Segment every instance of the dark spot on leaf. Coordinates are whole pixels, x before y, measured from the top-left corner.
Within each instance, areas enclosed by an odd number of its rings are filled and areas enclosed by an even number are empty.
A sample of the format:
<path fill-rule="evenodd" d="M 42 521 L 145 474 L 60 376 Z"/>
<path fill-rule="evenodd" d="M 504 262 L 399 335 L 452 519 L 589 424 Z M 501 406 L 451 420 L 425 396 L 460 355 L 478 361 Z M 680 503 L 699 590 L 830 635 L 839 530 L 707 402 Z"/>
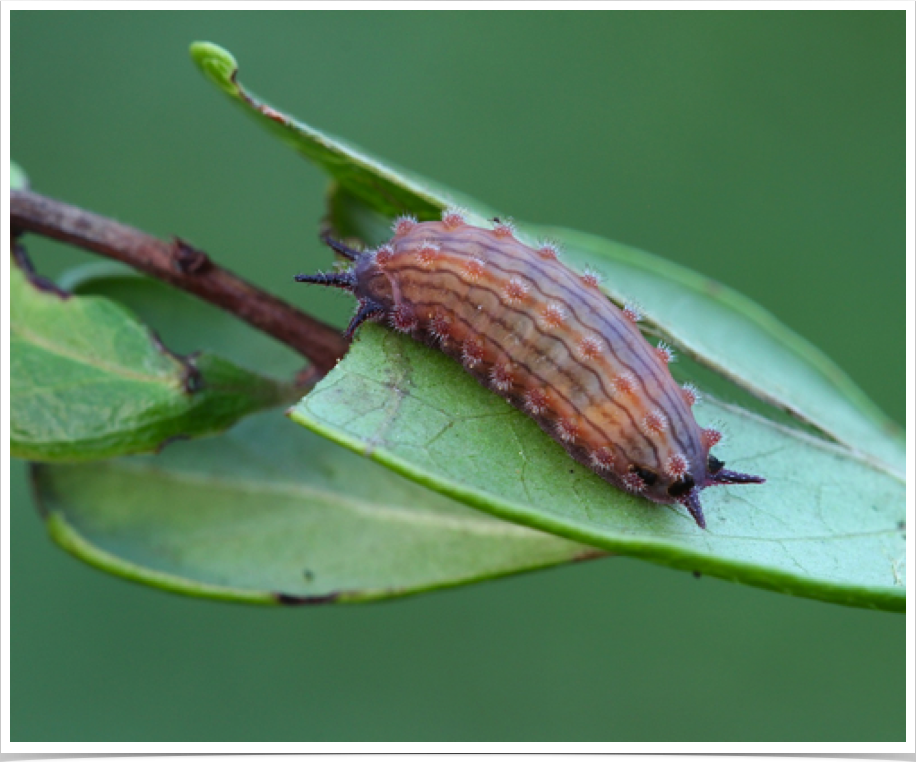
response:
<path fill-rule="evenodd" d="M 204 380 L 200 372 L 195 363 L 195 359 L 198 353 L 194 353 L 184 356 L 177 354 L 166 347 L 159 336 L 153 329 L 149 329 L 150 339 L 157 350 L 179 362 L 182 366 L 182 382 L 185 393 L 192 394 L 202 390 L 205 386 Z"/>
<path fill-rule="evenodd" d="M 313 581 L 314 579 L 314 573 L 309 569 L 304 569 L 303 574 L 304 578 L 308 581 Z"/>
<path fill-rule="evenodd" d="M 699 571 L 695 570 L 692 572 L 693 576 L 697 579 L 699 579 L 702 577 L 702 573 Z"/>
<path fill-rule="evenodd" d="M 157 454 L 161 453 L 166 446 L 178 441 L 189 441 L 192 437 L 186 434 L 178 434 L 169 437 L 160 442 L 155 451 Z"/>
<path fill-rule="evenodd" d="M 603 558 L 612 555 L 607 551 L 601 550 L 596 548 L 592 548 L 584 551 L 576 555 L 573 559 L 574 562 L 579 562 Z"/>
<path fill-rule="evenodd" d="M 329 603 L 333 603 L 339 598 L 340 594 L 336 592 L 324 595 L 304 596 L 294 595 L 283 593 L 274 593 L 274 596 L 279 603 L 286 605 L 298 606 L 303 605 L 316 605 Z"/>
<path fill-rule="evenodd" d="M 906 527 L 906 523 L 905 520 L 901 520 L 897 522 L 897 529 L 901 531 L 904 531 Z"/>
<path fill-rule="evenodd" d="M 185 374 L 183 378 L 184 387 L 187 393 L 192 394 L 199 392 L 205 387 L 205 383 L 199 370 L 189 357 L 184 364 L 185 370 Z"/>

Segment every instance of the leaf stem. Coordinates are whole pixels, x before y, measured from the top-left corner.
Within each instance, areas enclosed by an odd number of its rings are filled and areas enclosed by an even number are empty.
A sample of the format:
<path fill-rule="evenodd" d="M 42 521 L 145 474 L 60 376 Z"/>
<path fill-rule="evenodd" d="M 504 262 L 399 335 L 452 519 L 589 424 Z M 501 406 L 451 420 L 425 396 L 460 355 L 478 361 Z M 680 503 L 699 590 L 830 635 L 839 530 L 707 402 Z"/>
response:
<path fill-rule="evenodd" d="M 335 328 L 302 312 L 279 298 L 260 289 L 213 262 L 208 255 L 177 238 L 168 243 L 124 224 L 51 198 L 28 191 L 10 191 L 10 220 L 13 233 L 32 232 L 115 259 L 217 306 L 294 349 L 307 358 L 321 375 L 329 371 L 345 353 L 349 343 Z"/>

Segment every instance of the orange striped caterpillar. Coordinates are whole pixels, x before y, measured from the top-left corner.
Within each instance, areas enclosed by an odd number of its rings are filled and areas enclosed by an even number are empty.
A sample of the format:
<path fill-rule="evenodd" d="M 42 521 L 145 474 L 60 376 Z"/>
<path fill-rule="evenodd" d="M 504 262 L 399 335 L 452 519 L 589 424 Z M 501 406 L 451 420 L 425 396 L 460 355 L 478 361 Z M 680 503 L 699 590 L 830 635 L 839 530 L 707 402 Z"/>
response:
<path fill-rule="evenodd" d="M 576 460 L 613 485 L 662 504 L 682 503 L 702 529 L 706 526 L 698 491 L 715 484 L 763 483 L 762 477 L 730 471 L 708 451 L 722 438 L 718 431 L 699 427 L 690 409 L 699 396 L 694 386 L 679 387 L 667 367 L 674 354 L 665 345 L 651 346 L 637 328 L 638 313 L 632 308 L 621 310 L 602 294 L 595 274 L 578 275 L 557 260 L 557 247 L 547 242 L 535 250 L 517 240 L 512 225 L 496 219 L 493 230 L 469 226 L 460 210 L 447 209 L 439 222 L 418 222 L 410 216 L 396 219 L 393 239 L 377 249 L 358 252 L 326 236 L 325 242 L 355 265 L 346 271 L 295 276 L 297 281 L 346 289 L 358 298 L 358 308 L 345 333 L 349 338 L 365 320 L 383 321 L 456 359 L 480 382 L 531 417 Z"/>

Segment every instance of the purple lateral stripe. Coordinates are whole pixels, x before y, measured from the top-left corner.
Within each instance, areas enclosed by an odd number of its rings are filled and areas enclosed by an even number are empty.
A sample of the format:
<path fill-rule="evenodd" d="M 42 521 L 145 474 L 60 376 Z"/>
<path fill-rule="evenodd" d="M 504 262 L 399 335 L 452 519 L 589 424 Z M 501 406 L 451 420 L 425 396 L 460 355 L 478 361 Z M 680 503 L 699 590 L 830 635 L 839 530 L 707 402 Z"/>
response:
<path fill-rule="evenodd" d="M 687 420 L 683 408 L 673 396 L 663 375 L 654 363 L 644 360 L 653 349 L 644 340 L 640 342 L 634 335 L 619 328 L 614 321 L 602 314 L 601 308 L 592 312 L 615 337 L 615 342 L 606 342 L 618 363 L 633 373 L 647 398 L 667 413 L 675 439 L 683 450 L 689 449 L 689 443 L 682 441 L 679 431 L 689 431 L 692 420 Z M 491 258 L 487 260 L 487 266 L 508 276 L 521 276 L 537 291 L 547 299 L 560 302 L 585 330 L 603 336 L 608 334 L 596 327 L 581 316 L 575 306 L 582 298 L 578 289 L 583 288 L 575 273 L 560 263 L 552 262 L 541 263 L 530 256 L 526 265 L 535 270 L 547 281 L 553 283 L 562 290 L 564 297 L 549 293 L 542 288 L 539 280 L 532 278 L 530 271 L 501 266 Z M 630 352 L 639 367 L 626 362 L 614 347 L 622 343 Z M 487 240 L 483 244 L 488 252 L 508 261 L 517 261 L 498 249 L 490 247 Z M 611 304 L 602 291 L 594 295 L 587 295 L 602 305 Z M 656 397 L 651 388 L 644 380 L 647 376 L 652 378 L 663 399 Z M 551 276 L 561 272 L 571 285 L 563 285 Z M 468 256 L 461 252 L 442 249 L 443 255 Z M 476 285 L 461 281 L 470 286 Z"/>
<path fill-rule="evenodd" d="M 529 416 L 576 460 L 612 484 L 661 504 L 682 503 L 700 528 L 707 528 L 698 494 L 716 483 L 763 483 L 763 477 L 729 472 L 709 452 L 719 439 L 700 429 L 687 398 L 660 353 L 597 287 L 597 279 L 577 272 L 516 239 L 507 224 L 492 230 L 468 225 L 453 214 L 445 214 L 442 222 L 399 221 L 393 238 L 374 254 L 355 253 L 353 268 L 339 277 L 302 276 L 299 280 L 347 289 L 357 295 L 359 306 L 353 327 L 365 319 L 366 309 L 391 316 L 393 326 L 460 361 L 465 371 Z M 615 456 L 610 461 L 594 448 L 605 448 Z M 338 252 L 341 245 L 325 240 Z"/>
<path fill-rule="evenodd" d="M 532 370 L 529 364 L 513 357 L 513 364 L 523 368 L 528 375 L 545 386 L 550 386 L 558 397 L 563 400 L 585 420 L 589 423 L 590 428 L 603 435 L 605 431 L 604 427 L 588 418 L 581 410 L 569 397 L 562 393 L 551 383 L 551 379 L 547 378 Z M 628 409 L 614 402 L 626 415 L 632 425 L 633 431 L 645 439 L 653 450 L 658 462 L 658 455 L 653 442 L 637 426 Z M 475 331 L 474 327 L 463 317 L 457 313 L 451 311 L 450 316 L 454 321 L 467 327 L 471 333 Z M 485 341 L 502 352 L 510 356 L 505 347 L 492 337 L 484 337 Z M 431 302 L 411 302 L 415 305 L 442 307 L 441 303 Z M 555 364 L 551 363 L 558 373 L 556 374 L 569 378 L 565 370 Z M 460 359 L 460 353 L 443 350 L 451 356 Z M 507 329 L 506 324 L 499 320 L 493 321 Z"/>
<path fill-rule="evenodd" d="M 682 438 L 681 432 L 688 432 L 691 424 L 685 419 L 683 409 L 673 399 L 662 376 L 654 365 L 646 360 L 652 350 L 647 343 L 637 344 L 635 337 L 620 332 L 612 321 L 603 321 L 630 351 L 632 360 L 628 363 L 621 355 L 612 341 L 606 341 L 608 349 L 620 366 L 631 372 L 645 397 L 666 413 L 674 440 L 682 450 L 689 451 L 690 443 Z M 541 331 L 537 322 L 524 310 L 515 309 L 503 303 L 499 292 L 475 282 L 466 281 L 459 273 L 447 267 L 429 270 L 407 264 L 399 265 L 393 263 L 392 271 L 401 272 L 414 272 L 426 277 L 433 273 L 452 275 L 469 289 L 477 289 L 493 295 L 501 304 L 503 308 L 529 319 L 539 335 L 561 342 L 570 358 L 595 376 L 605 395 L 609 400 L 614 398 L 604 383 L 604 376 L 594 369 L 579 363 L 569 345 L 558 337 Z M 565 289 L 566 298 L 547 293 L 526 272 L 500 267 L 491 261 L 487 265 L 502 273 L 522 277 L 547 299 L 561 303 L 574 317 L 577 323 L 585 328 L 585 332 L 607 335 L 581 318 L 569 298 L 576 296 Z M 421 288 L 430 288 L 425 282 L 412 281 Z M 651 377 L 657 382 L 650 386 L 646 381 L 646 376 Z M 606 297 L 602 293 L 598 296 L 602 303 L 607 302 Z M 647 441 L 654 447 L 654 441 L 647 437 Z"/>
<path fill-rule="evenodd" d="M 589 398 L 595 402 L 608 401 L 625 414 L 631 425 L 632 430 L 641 437 L 652 451 L 658 467 L 662 466 L 655 441 L 643 431 L 634 418 L 628 406 L 615 399 L 606 387 L 604 376 L 595 369 L 583 364 L 574 354 L 564 339 L 544 333 L 527 312 L 510 308 L 504 306 L 507 311 L 530 321 L 538 335 L 561 345 L 570 363 L 594 376 L 603 393 L 602 399 Z M 554 381 L 535 372 L 527 362 L 522 362 L 509 350 L 489 335 L 482 338 L 508 356 L 542 384 L 550 387 L 598 433 L 603 435 L 604 427 L 585 416 L 584 412 L 568 397 L 557 390 Z M 480 331 L 455 310 L 447 307 L 448 302 L 411 301 L 413 308 L 424 307 L 446 308 L 454 319 L 466 326 L 471 334 L 478 336 Z M 566 379 L 571 387 L 580 386 L 570 368 L 566 368 L 545 357 L 545 361 L 554 369 L 555 375 Z M 467 282 L 452 270 L 444 269 L 435 272 L 455 278 L 469 288 L 483 291 L 499 298 L 498 292 L 484 286 Z M 433 287 L 423 281 L 406 279 L 425 291 L 437 291 L 450 295 L 455 293 L 443 287 Z M 500 326 L 508 333 L 513 333 L 512 327 L 498 317 L 486 311 L 488 319 Z M 399 273 L 412 272 L 427 274 L 432 272 L 411 266 L 396 268 Z M 519 343 L 526 345 L 529 356 L 537 354 L 532 345 L 519 339 Z"/>

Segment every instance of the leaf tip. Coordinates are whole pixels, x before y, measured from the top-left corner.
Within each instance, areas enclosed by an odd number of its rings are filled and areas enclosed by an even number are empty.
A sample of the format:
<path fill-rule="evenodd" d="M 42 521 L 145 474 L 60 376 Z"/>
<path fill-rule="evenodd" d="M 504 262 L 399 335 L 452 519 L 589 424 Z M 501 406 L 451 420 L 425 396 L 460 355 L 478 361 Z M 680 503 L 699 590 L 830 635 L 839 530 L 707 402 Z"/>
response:
<path fill-rule="evenodd" d="M 235 82 L 235 76 L 238 70 L 237 61 L 229 51 L 213 43 L 204 41 L 198 41 L 191 44 L 189 50 L 193 59 L 207 77 L 230 95 L 238 95 L 238 88 Z"/>

